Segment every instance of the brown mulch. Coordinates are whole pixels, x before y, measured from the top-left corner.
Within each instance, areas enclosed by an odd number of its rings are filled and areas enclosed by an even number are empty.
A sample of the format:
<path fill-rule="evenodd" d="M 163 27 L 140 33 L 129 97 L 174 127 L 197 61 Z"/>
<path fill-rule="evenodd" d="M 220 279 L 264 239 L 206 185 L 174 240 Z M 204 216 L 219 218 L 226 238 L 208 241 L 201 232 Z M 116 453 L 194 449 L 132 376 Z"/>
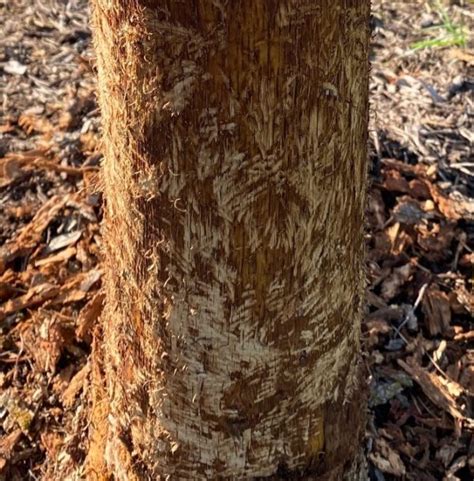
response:
<path fill-rule="evenodd" d="M 371 164 L 372 183 L 367 206 L 368 279 L 367 312 L 363 330 L 370 386 L 369 419 L 366 444 L 372 480 L 470 480 L 474 475 L 474 332 L 472 318 L 474 311 L 473 273 L 474 247 L 474 158 L 472 154 L 474 103 L 474 52 L 469 42 L 469 28 L 474 20 L 474 9 L 465 1 L 444 2 L 450 18 L 465 30 L 468 45 L 413 50 L 414 43 L 443 32 L 441 11 L 436 2 L 376 0 L 373 9 Z M 0 480 L 60 480 L 81 478 L 81 464 L 87 451 L 87 394 L 90 378 L 91 332 L 102 308 L 100 253 L 101 197 L 97 187 L 100 158 L 99 117 L 94 91 L 94 64 L 90 46 L 86 0 L 16 0 L 12 2 L 0 0 L 0 22 L 4 28 L 0 40 L 0 307 Z"/>

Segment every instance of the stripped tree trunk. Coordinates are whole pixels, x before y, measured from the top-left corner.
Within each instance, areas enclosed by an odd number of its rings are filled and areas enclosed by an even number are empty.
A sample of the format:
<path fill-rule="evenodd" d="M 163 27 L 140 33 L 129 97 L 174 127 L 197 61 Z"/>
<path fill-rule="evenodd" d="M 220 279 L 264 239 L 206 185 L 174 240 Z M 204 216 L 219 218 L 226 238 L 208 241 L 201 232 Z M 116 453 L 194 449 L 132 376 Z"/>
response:
<path fill-rule="evenodd" d="M 101 345 L 96 349 L 93 431 L 88 467 L 90 479 L 145 480 L 289 479 L 348 480 L 362 479 L 359 455 L 364 412 L 359 371 L 359 331 L 363 290 L 363 216 L 366 181 L 366 142 L 368 107 L 368 0 L 93 0 L 93 17 L 99 74 L 99 97 L 103 118 L 105 155 L 104 174 L 106 213 L 104 233 L 107 305 L 103 320 Z"/>

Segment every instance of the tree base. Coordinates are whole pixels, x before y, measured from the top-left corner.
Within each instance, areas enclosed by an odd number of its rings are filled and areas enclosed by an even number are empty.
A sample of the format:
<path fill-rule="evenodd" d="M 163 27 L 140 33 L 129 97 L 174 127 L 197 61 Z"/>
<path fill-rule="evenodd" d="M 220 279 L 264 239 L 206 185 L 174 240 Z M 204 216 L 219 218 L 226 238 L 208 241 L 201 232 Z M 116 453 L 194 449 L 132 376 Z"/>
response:
<path fill-rule="evenodd" d="M 309 472 L 303 472 L 299 471 L 287 472 L 283 469 L 280 469 L 278 473 L 270 477 L 262 478 L 257 478 L 256 481 L 333 481 L 368 481 L 368 469 L 365 455 L 362 448 L 350 464 L 339 466 L 323 474 L 317 471 L 313 473 Z"/>

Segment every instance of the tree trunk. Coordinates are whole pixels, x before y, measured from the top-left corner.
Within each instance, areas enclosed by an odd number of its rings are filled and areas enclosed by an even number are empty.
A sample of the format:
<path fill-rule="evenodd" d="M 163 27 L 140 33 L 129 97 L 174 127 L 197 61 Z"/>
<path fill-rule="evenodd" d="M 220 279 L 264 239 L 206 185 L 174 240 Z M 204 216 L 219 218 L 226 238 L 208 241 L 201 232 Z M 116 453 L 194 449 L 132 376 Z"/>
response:
<path fill-rule="evenodd" d="M 93 427 L 88 467 L 90 479 L 145 480 L 291 479 L 362 480 L 360 449 L 364 412 L 359 356 L 359 330 L 364 287 L 363 262 L 363 217 L 366 182 L 366 149 L 368 106 L 369 0 L 94 0 L 93 17 L 99 76 L 99 98 L 103 116 L 104 144 L 106 310 L 102 324 L 102 341 L 95 351 Z"/>

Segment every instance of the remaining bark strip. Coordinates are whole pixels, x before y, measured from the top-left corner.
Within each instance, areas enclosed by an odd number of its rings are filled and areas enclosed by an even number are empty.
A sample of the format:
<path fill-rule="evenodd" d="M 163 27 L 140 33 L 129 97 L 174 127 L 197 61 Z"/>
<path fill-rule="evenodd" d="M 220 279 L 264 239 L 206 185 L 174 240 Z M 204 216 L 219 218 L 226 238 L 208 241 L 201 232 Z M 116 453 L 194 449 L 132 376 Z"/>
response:
<path fill-rule="evenodd" d="M 357 375 L 361 299 L 363 294 L 363 216 L 366 181 L 366 139 L 368 108 L 368 0 L 244 0 L 240 1 L 200 0 L 94 0 L 94 20 L 99 72 L 99 95 L 104 124 L 106 221 L 106 303 L 103 326 L 108 432 L 94 438 L 106 441 L 106 467 L 116 479 L 158 479 L 187 480 L 276 478 L 301 474 L 302 479 L 340 480 L 356 456 L 362 416 Z M 107 477 L 103 467 L 91 466 L 91 472 Z"/>

